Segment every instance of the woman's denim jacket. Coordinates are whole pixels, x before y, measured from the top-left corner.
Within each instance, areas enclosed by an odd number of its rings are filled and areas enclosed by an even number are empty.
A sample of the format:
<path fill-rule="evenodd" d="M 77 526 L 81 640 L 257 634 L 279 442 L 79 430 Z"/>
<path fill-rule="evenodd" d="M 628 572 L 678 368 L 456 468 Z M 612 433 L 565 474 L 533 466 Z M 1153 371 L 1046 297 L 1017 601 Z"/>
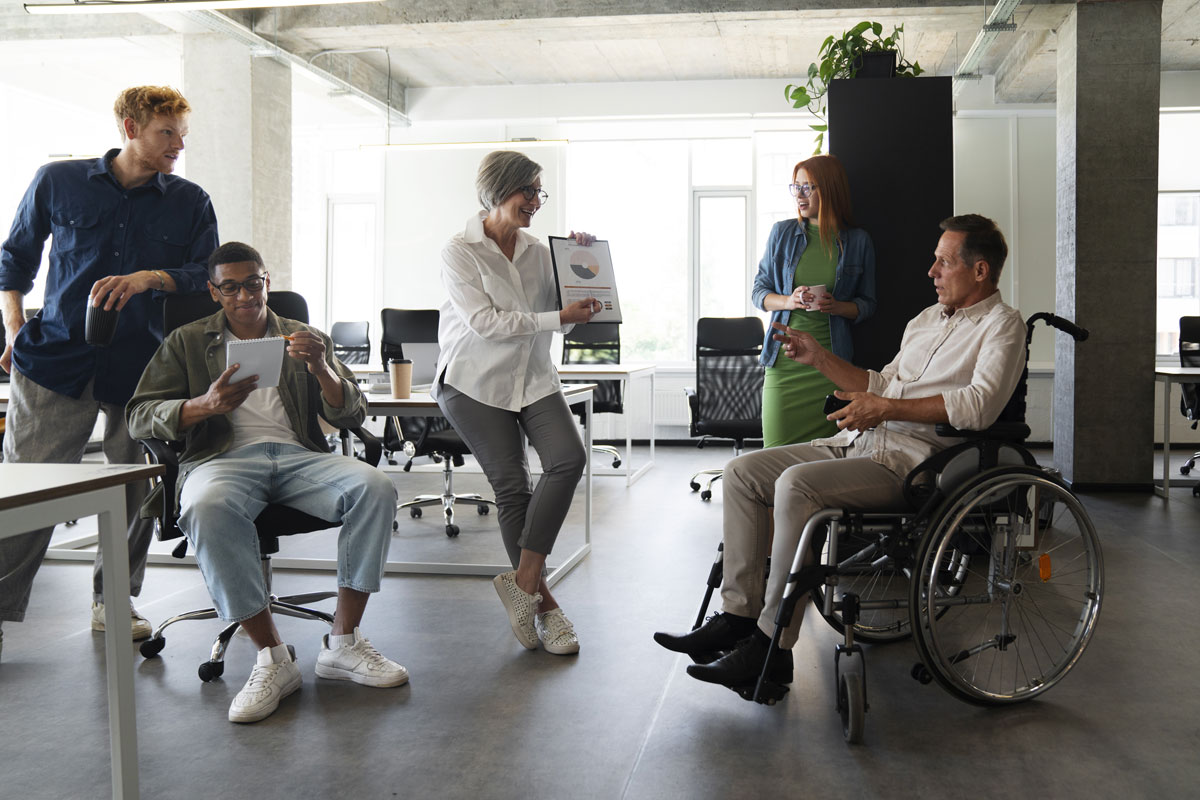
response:
<path fill-rule="evenodd" d="M 832 292 L 836 300 L 854 302 L 859 309 L 855 324 L 869 318 L 876 309 L 875 284 L 875 258 L 872 240 L 863 229 L 852 228 L 839 231 L 838 242 L 839 255 Z M 757 308 L 765 310 L 764 301 L 768 293 L 787 295 L 792 294 L 795 268 L 808 243 L 804 229 L 795 218 L 777 222 L 772 228 L 752 289 L 752 301 Z M 848 361 L 852 360 L 853 352 L 850 329 L 852 320 L 830 313 L 831 345 L 834 354 Z M 760 361 L 766 367 L 774 364 L 780 343 L 772 338 L 773 329 L 768 326 Z M 791 312 L 787 310 L 771 311 L 770 323 L 786 324 Z"/>

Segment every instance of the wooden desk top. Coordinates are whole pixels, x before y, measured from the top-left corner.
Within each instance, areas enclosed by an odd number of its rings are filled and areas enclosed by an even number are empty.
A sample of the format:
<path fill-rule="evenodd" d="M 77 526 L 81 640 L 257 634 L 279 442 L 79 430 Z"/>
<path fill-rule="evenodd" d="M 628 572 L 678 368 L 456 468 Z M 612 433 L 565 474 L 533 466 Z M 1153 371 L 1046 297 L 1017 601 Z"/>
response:
<path fill-rule="evenodd" d="M 407 416 L 424 416 L 441 415 L 441 411 L 436 402 L 429 393 L 413 393 L 408 399 L 399 399 L 381 394 L 363 392 L 367 402 L 368 414 L 373 413 L 381 414 L 400 411 L 409 412 Z M 569 399 L 591 392 L 596 388 L 596 384 L 569 384 L 563 386 L 563 395 Z M 411 413 L 416 411 L 432 412 L 427 414 L 421 414 Z"/>
<path fill-rule="evenodd" d="M 1189 377 L 1196 378 L 1200 378 L 1200 367 L 1166 366 L 1161 367 L 1156 367 L 1156 376 Z"/>
<path fill-rule="evenodd" d="M 165 471 L 162 465 L 110 465 L 102 463 L 67 464 L 17 463 L 0 463 L 0 511 L 34 503 L 61 498 L 159 476 Z"/>

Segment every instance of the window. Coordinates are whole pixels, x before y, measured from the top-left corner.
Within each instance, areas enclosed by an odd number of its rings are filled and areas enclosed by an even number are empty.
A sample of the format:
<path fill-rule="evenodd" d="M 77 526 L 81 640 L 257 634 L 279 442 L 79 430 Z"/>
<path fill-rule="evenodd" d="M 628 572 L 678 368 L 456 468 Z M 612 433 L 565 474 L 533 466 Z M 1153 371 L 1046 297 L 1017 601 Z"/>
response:
<path fill-rule="evenodd" d="M 1158 220 L 1157 300 L 1156 355 L 1170 355 L 1178 352 L 1178 327 L 1180 316 L 1200 314 L 1200 217 L 1196 212 L 1200 204 L 1200 192 L 1162 192 L 1159 197 Z"/>

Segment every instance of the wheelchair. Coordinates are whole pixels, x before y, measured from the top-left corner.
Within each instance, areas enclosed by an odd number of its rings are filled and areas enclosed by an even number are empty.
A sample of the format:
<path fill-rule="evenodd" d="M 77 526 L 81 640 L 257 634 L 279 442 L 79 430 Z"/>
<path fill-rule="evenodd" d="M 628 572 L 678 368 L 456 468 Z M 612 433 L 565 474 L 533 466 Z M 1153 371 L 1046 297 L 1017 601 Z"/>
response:
<path fill-rule="evenodd" d="M 1040 467 L 1022 444 L 1030 432 L 1024 421 L 1027 368 L 999 421 L 984 432 L 959 431 L 942 423 L 937 434 L 967 439 L 931 456 L 905 477 L 904 494 L 909 508 L 890 512 L 824 509 L 806 522 L 776 619 L 772 645 L 756 684 L 734 688 L 743 698 L 772 706 L 789 688 L 769 680 L 772 659 L 799 603 L 809 595 L 820 613 L 845 639 L 834 648 L 835 697 L 846 742 L 861 743 L 868 709 L 865 652 L 859 642 L 879 644 L 913 638 L 919 659 L 910 674 L 922 684 L 935 682 L 963 701 L 986 706 L 1021 702 L 1037 697 L 1061 681 L 1080 658 L 1097 624 L 1103 590 L 1103 562 L 1099 539 L 1085 509 L 1054 471 Z M 1038 313 L 1026 321 L 1026 359 L 1035 324 L 1039 319 L 1082 342 L 1088 332 L 1052 314 Z M 693 630 L 702 623 L 713 593 L 721 585 L 723 550 L 720 546 Z M 813 564 L 802 563 L 808 552 L 821 553 Z"/>

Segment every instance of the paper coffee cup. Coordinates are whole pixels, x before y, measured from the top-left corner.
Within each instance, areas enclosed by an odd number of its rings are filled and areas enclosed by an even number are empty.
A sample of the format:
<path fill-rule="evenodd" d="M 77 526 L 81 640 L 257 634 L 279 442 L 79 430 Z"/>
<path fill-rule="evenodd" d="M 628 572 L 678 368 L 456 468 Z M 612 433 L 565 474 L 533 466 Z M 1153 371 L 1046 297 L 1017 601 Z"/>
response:
<path fill-rule="evenodd" d="M 408 399 L 411 394 L 411 386 L 412 364 L 411 360 L 405 359 L 392 359 L 389 364 L 389 368 L 392 396 L 398 399 Z"/>
<path fill-rule="evenodd" d="M 85 322 L 85 340 L 88 345 L 97 346 L 108 346 L 114 338 L 120 313 L 115 307 L 107 311 L 101 306 L 94 306 L 89 298 L 86 309 Z"/>
<path fill-rule="evenodd" d="M 818 310 L 817 302 L 829 294 L 825 285 L 815 285 L 809 287 L 807 291 L 813 296 L 813 301 L 805 305 L 806 311 L 813 311 Z"/>

